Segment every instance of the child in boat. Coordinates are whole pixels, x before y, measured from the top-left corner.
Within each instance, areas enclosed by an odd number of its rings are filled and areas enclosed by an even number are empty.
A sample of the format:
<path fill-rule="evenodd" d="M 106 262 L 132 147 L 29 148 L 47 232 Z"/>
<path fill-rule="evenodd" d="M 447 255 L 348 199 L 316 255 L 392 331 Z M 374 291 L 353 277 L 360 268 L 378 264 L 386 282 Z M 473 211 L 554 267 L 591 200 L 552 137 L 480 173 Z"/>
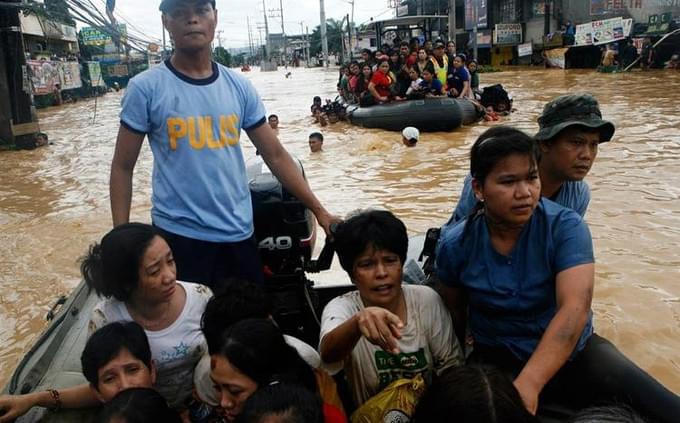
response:
<path fill-rule="evenodd" d="M 242 414 L 239 418 L 239 423 L 321 423 L 325 421 L 323 413 L 322 402 L 310 392 L 298 386 L 290 384 L 273 384 L 255 392 L 245 403 Z"/>
<path fill-rule="evenodd" d="M 479 99 L 481 98 L 481 91 L 479 88 L 479 82 L 478 65 L 477 61 L 473 59 L 469 61 L 468 67 L 468 71 L 470 75 L 470 87 L 474 96 L 474 98 Z"/>
<path fill-rule="evenodd" d="M 403 267 L 408 246 L 408 236 L 404 224 L 389 211 L 367 210 L 350 217 L 338 227 L 335 237 L 336 250 L 342 266 L 358 289 L 334 299 L 325 307 L 322 317 L 319 351 L 325 367 L 333 374 L 344 368 L 355 402 L 359 406 L 397 379 L 414 377 L 420 374 L 427 380 L 446 369 L 462 363 L 463 358 L 460 346 L 454 335 L 451 319 L 437 293 L 429 287 L 418 285 L 402 285 Z"/>
<path fill-rule="evenodd" d="M 412 66 L 408 71 L 411 82 L 409 87 L 406 92 L 407 99 L 416 99 L 424 97 L 424 92 L 422 85 L 421 85 L 423 80 L 420 77 L 417 70 Z"/>
<path fill-rule="evenodd" d="M 63 408 L 70 409 L 92 407 L 112 400 L 119 392 L 131 388 L 151 388 L 156 380 L 156 369 L 151 357 L 151 352 L 146 334 L 140 325 L 134 322 L 115 322 L 96 330 L 88 340 L 81 355 L 82 372 L 89 385 L 81 385 L 77 387 L 54 389 L 22 395 L 0 397 L 0 410 L 4 411 L 0 416 L 0 421 L 11 421 L 26 413 L 33 406 L 47 407 L 56 410 Z"/>
<path fill-rule="evenodd" d="M 430 67 L 426 67 L 423 71 L 421 75 L 422 79 L 421 84 L 421 88 L 424 93 L 426 97 L 432 97 L 443 96 L 447 94 L 439 79 L 435 78 L 433 71 Z"/>

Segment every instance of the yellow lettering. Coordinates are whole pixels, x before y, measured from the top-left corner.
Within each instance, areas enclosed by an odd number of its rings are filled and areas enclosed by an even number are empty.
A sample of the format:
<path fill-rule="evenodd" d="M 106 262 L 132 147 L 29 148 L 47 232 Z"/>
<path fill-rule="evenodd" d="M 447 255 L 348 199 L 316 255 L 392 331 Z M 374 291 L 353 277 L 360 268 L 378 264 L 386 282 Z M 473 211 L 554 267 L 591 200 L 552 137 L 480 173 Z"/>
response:
<path fill-rule="evenodd" d="M 187 135 L 187 126 L 185 120 L 182 118 L 167 118 L 167 128 L 170 147 L 173 151 L 177 149 L 177 141 L 178 139 Z"/>
<path fill-rule="evenodd" d="M 189 140 L 192 147 L 197 150 L 201 150 L 205 144 L 205 139 L 201 138 L 197 139 L 196 122 L 196 118 L 190 116 L 187 120 Z M 199 127 L 202 121 L 199 116 Z"/>
<path fill-rule="evenodd" d="M 207 116 L 203 118 L 203 123 L 202 128 L 205 132 L 205 136 L 207 143 L 208 148 L 213 149 L 218 149 L 224 146 L 219 140 L 215 140 L 214 135 L 213 121 L 211 116 Z"/>
<path fill-rule="evenodd" d="M 236 115 L 233 114 L 228 116 L 220 116 L 220 141 L 221 145 L 228 145 L 232 146 L 238 144 L 240 134 L 237 132 L 236 125 L 238 119 Z"/>
<path fill-rule="evenodd" d="M 237 129 L 238 118 L 235 114 L 231 114 L 233 115 L 228 116 L 228 130 L 233 136 L 229 138 L 229 142 L 228 143 L 230 146 L 237 145 L 239 141 L 240 135 Z"/>

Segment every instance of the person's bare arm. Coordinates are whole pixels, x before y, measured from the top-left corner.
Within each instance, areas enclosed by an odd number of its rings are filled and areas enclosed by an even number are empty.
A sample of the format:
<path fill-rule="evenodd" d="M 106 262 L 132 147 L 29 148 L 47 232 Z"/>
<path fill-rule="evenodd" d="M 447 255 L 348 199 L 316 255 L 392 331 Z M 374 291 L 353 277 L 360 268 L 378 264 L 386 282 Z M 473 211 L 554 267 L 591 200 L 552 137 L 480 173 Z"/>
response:
<path fill-rule="evenodd" d="M 374 82 L 370 82 L 368 86 L 368 90 L 377 101 L 386 101 L 387 97 L 380 96 L 376 89 Z"/>
<path fill-rule="evenodd" d="M 14 395 L 0 396 L 0 423 L 8 423 L 23 415 L 35 406 L 54 408 L 57 405 L 52 394 L 48 391 L 42 391 L 23 395 Z M 62 408 L 68 409 L 94 407 L 101 404 L 88 383 L 72 387 L 58 390 Z"/>
<path fill-rule="evenodd" d="M 121 125 L 119 129 L 114 155 L 111 167 L 110 180 L 110 200 L 113 225 L 116 226 L 129 222 L 130 209 L 132 198 L 132 181 L 133 173 L 145 135 L 134 132 Z"/>
<path fill-rule="evenodd" d="M 246 131 L 249 137 L 272 172 L 293 195 L 305 204 L 314 214 L 327 235 L 331 235 L 330 229 L 330 225 L 335 222 L 339 222 L 340 219 L 330 214 L 322 205 L 318 199 L 314 194 L 290 155 L 284 148 L 269 125 L 263 124 L 256 128 Z"/>
<path fill-rule="evenodd" d="M 443 300 L 445 305 L 452 315 L 454 330 L 460 344 L 462 346 L 466 345 L 467 309 L 468 305 L 467 296 L 461 288 L 455 288 L 447 286 L 439 282 L 436 288 Z"/>
<path fill-rule="evenodd" d="M 380 307 L 367 307 L 325 335 L 321 341 L 319 350 L 322 360 L 327 363 L 334 363 L 342 360 L 350 354 L 362 336 L 375 345 L 390 353 L 399 354 L 397 341 L 400 337 L 403 324 L 399 317 L 387 310 Z"/>
<path fill-rule="evenodd" d="M 594 283 L 594 264 L 590 263 L 572 267 L 557 274 L 556 281 L 556 291 L 557 311 L 547 328 L 534 352 L 514 382 L 527 408 L 531 413 L 535 414 L 538 406 L 538 397 L 543 388 L 565 363 L 573 352 L 587 322 L 591 307 Z"/>
<path fill-rule="evenodd" d="M 464 81 L 464 86 L 463 88 L 461 97 L 467 98 L 472 96 L 471 95 L 470 80 L 466 80 L 468 81 Z"/>

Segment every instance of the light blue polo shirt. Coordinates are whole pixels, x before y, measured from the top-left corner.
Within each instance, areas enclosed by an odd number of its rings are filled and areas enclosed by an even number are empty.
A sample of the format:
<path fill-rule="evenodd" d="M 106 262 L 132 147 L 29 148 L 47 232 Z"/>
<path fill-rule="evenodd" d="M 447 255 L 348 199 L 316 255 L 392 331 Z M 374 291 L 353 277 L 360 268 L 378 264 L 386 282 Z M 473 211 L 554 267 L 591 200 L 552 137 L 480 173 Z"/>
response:
<path fill-rule="evenodd" d="M 575 211 L 584 218 L 591 197 L 589 186 L 584 180 L 580 181 L 565 181 L 557 194 L 549 199 L 559 204 Z M 467 217 L 473 210 L 477 201 L 471 185 L 472 176 L 469 174 L 464 178 L 463 188 L 457 205 L 448 223 L 452 223 L 460 221 Z"/>
<path fill-rule="evenodd" d="M 169 61 L 138 75 L 130 81 L 122 102 L 121 124 L 130 130 L 147 135 L 154 158 L 152 181 L 152 219 L 154 224 L 167 231 L 190 238 L 214 242 L 237 242 L 249 238 L 253 232 L 253 218 L 251 201 L 240 142 L 241 129 L 255 128 L 265 123 L 265 109 L 257 92 L 251 83 L 240 75 L 220 65 L 213 63 L 213 75 L 205 79 L 192 79 L 176 71 Z"/>
<path fill-rule="evenodd" d="M 484 217 L 478 217 L 470 223 L 469 231 L 461 243 L 466 221 L 444 227 L 438 246 L 436 262 L 438 277 L 445 285 L 465 289 L 469 296 L 469 324 L 476 343 L 492 347 L 505 347 L 521 360 L 526 361 L 534 351 L 550 322 L 556 313 L 556 293 L 555 282 L 557 274 L 572 267 L 594 262 L 592 242 L 588 227 L 579 214 L 542 197 L 509 257 L 499 254 L 491 244 L 488 228 Z M 575 351 L 581 351 L 593 331 L 591 311 Z"/>

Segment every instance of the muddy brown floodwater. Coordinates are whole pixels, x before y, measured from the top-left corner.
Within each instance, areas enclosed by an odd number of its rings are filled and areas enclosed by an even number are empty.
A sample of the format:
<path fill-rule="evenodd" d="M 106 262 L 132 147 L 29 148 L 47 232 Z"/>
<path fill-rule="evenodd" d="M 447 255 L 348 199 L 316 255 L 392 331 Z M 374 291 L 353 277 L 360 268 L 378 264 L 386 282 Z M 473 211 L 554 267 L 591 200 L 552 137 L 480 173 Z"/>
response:
<path fill-rule="evenodd" d="M 502 83 L 513 95 L 517 112 L 503 122 L 533 133 L 537 128 L 536 120 L 545 102 L 557 95 L 584 90 L 598 96 L 605 117 L 614 121 L 618 129 L 612 142 L 603 145 L 588 179 L 593 193 L 587 217 L 595 243 L 596 259 L 595 323 L 597 331 L 614 342 L 631 358 L 674 391 L 680 394 L 680 120 L 677 94 L 680 90 L 680 74 L 665 71 L 623 74 L 599 74 L 592 71 L 572 71 L 521 69 L 481 75 L 481 84 Z M 45 314 L 60 294 L 68 294 L 79 281 L 77 260 L 92 241 L 99 240 L 111 224 L 108 197 L 108 175 L 117 129 L 121 93 L 109 93 L 106 97 L 42 111 L 40 124 L 54 145 L 34 151 L 0 152 L 0 386 L 4 384 L 22 356 L 46 325 Z M 255 70 L 247 75 L 260 91 L 269 113 L 277 113 L 281 122 L 280 137 L 290 152 L 302 160 L 312 188 L 330 210 L 341 216 L 355 209 L 372 206 L 388 208 L 404 220 L 413 235 L 446 221 L 457 198 L 467 169 L 467 152 L 475 138 L 491 124 L 479 124 L 448 133 L 424 133 L 415 149 L 401 146 L 399 133 L 357 128 L 343 123 L 321 129 L 326 138 L 323 154 L 309 154 L 306 136 L 317 128 L 308 115 L 313 95 L 333 96 L 337 75 L 335 71 L 293 69 L 291 79 L 284 78 L 284 72 L 264 73 Z M 132 217 L 140 221 L 149 221 L 151 154 L 145 145 L 135 172 Z M 346 280 L 336 263 L 333 270 L 315 278 L 321 283 Z M 251 158 L 255 150 L 243 135 L 244 155 Z"/>

